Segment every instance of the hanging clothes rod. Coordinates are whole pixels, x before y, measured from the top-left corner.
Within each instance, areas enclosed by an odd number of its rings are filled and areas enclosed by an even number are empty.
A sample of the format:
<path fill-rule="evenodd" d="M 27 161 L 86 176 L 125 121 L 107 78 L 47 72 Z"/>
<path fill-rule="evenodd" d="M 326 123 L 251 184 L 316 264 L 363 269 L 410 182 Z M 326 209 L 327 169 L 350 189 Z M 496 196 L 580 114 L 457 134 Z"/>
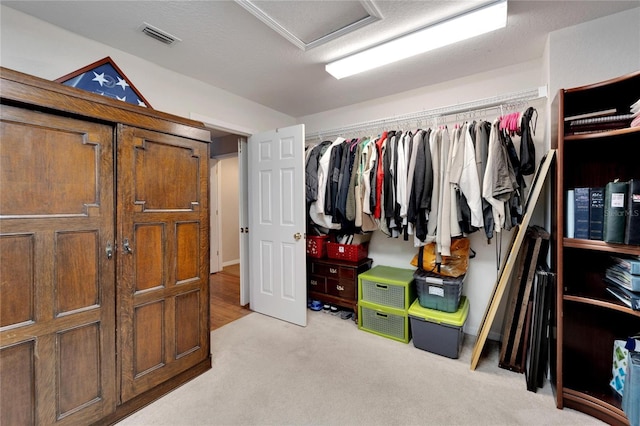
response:
<path fill-rule="evenodd" d="M 402 124 L 412 121 L 435 119 L 468 112 L 488 109 L 507 105 L 519 102 L 543 98 L 547 98 L 547 86 L 541 86 L 537 88 L 464 103 L 391 117 L 364 122 L 332 129 L 323 130 L 306 134 L 305 139 L 310 140 L 332 136 L 349 136 L 349 133 L 371 129 L 385 128 L 385 130 L 390 129 L 395 125 Z"/>

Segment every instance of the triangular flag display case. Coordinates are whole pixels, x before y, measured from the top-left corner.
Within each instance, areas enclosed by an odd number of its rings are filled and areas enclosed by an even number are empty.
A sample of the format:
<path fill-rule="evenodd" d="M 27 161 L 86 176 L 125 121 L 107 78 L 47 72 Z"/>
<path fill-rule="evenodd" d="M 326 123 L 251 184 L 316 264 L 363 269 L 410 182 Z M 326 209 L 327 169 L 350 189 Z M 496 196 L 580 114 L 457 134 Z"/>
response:
<path fill-rule="evenodd" d="M 118 100 L 140 106 L 152 108 L 148 101 L 147 101 L 110 57 L 106 57 L 102 59 L 57 79 L 55 81 L 68 86 L 74 87 L 105 96 Z"/>

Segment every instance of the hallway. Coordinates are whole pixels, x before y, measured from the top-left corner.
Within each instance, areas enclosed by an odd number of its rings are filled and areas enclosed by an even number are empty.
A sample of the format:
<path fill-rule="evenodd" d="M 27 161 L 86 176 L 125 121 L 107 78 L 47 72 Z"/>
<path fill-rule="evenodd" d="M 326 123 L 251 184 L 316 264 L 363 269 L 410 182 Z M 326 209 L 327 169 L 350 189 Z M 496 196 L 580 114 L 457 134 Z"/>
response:
<path fill-rule="evenodd" d="M 240 294 L 239 263 L 225 268 L 221 271 L 210 275 L 210 330 L 214 330 L 253 312 L 247 307 L 239 306 Z"/>

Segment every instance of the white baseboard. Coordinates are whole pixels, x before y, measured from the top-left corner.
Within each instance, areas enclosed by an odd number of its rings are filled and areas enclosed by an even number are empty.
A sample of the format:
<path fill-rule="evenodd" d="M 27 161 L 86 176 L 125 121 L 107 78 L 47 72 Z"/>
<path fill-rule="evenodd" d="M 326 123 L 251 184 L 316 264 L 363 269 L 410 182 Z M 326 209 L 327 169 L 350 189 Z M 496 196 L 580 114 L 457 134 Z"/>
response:
<path fill-rule="evenodd" d="M 223 269 L 224 267 L 233 265 L 238 264 L 240 263 L 240 259 L 236 259 L 234 260 L 224 262 L 222 264 Z"/>

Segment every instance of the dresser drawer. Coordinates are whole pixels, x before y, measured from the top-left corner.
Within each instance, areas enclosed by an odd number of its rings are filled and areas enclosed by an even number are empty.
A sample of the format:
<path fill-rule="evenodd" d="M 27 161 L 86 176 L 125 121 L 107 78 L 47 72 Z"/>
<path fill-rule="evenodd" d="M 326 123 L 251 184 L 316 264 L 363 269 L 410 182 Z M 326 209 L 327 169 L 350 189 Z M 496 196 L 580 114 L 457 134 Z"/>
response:
<path fill-rule="evenodd" d="M 326 293 L 327 291 L 326 282 L 326 278 L 314 275 L 308 275 L 308 287 L 309 291 L 317 292 L 322 293 Z"/>
<path fill-rule="evenodd" d="M 357 273 L 355 268 L 343 267 L 341 267 L 339 272 L 339 276 L 341 279 L 345 279 L 354 280 L 357 278 Z"/>
<path fill-rule="evenodd" d="M 339 276 L 341 268 L 338 266 L 327 264 L 315 263 L 311 263 L 311 274 L 318 275 L 337 279 Z"/>
<path fill-rule="evenodd" d="M 356 300 L 356 288 L 355 281 L 329 279 L 329 277 L 326 282 L 326 290 L 327 294 L 346 299 L 351 300 Z"/>

